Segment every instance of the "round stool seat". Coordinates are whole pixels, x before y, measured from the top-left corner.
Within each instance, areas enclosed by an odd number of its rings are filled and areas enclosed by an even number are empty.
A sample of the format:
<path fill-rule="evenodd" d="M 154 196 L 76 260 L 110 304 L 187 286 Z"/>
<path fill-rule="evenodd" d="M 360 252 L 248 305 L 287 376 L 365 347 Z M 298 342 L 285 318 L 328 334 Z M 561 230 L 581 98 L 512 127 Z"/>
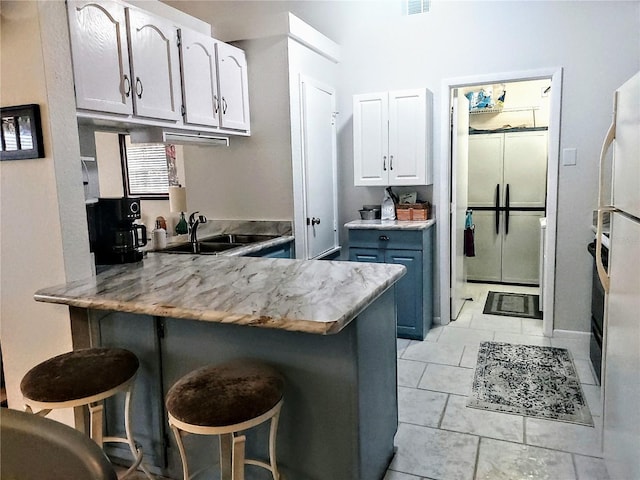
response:
<path fill-rule="evenodd" d="M 24 397 L 35 402 L 52 403 L 61 403 L 93 397 L 102 397 L 108 392 L 120 386 L 134 377 L 139 367 L 138 357 L 128 350 L 115 348 L 89 348 L 74 351 L 56 356 L 41 363 L 32 368 L 22 379 L 20 387 Z"/>
<path fill-rule="evenodd" d="M 166 398 L 166 406 L 170 415 L 177 420 L 186 424 L 209 427 L 220 427 L 239 424 L 257 418 L 272 409 L 283 398 L 284 379 L 275 369 L 261 363 L 244 361 L 236 361 L 220 365 L 203 367 L 188 374 L 171 387 Z"/>

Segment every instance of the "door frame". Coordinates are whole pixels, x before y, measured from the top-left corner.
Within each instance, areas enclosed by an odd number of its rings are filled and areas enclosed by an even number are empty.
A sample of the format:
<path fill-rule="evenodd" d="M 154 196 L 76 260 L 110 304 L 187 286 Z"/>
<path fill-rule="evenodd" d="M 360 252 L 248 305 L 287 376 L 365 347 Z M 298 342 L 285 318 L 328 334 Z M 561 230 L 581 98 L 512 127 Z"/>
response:
<path fill-rule="evenodd" d="M 438 190 L 436 212 L 438 220 L 438 258 L 440 294 L 440 322 L 443 326 L 449 323 L 451 314 L 450 304 L 451 276 L 450 212 L 451 208 L 451 143 L 449 121 L 451 105 L 451 89 L 483 84 L 545 79 L 551 79 L 550 117 L 549 121 L 548 138 L 547 197 L 547 226 L 545 248 L 547 253 L 543 268 L 545 281 L 543 294 L 544 304 L 543 333 L 549 337 L 553 335 L 554 315 L 555 270 L 558 185 L 560 154 L 560 129 L 563 67 L 552 67 L 532 70 L 508 72 L 443 79 L 441 85 L 440 157 L 441 161 L 436 183 Z"/>

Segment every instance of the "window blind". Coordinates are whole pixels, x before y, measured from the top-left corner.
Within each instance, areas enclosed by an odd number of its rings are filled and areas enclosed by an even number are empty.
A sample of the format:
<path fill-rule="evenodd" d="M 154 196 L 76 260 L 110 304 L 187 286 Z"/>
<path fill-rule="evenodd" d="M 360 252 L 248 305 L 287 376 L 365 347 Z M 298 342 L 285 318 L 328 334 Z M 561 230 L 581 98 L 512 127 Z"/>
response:
<path fill-rule="evenodd" d="M 168 171 L 165 146 L 164 144 L 145 144 L 135 145 L 127 144 L 126 149 L 127 177 L 129 194 L 142 196 L 149 195 L 168 195 Z"/>

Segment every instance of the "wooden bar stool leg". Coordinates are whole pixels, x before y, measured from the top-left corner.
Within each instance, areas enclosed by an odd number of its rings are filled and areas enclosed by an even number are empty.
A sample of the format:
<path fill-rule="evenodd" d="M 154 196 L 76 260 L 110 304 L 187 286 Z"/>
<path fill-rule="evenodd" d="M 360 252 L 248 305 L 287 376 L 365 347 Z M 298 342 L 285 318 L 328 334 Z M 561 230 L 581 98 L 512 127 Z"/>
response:
<path fill-rule="evenodd" d="M 221 480 L 233 480 L 233 467 L 232 463 L 233 459 L 233 434 L 219 434 L 220 456 L 220 460 Z"/>
<path fill-rule="evenodd" d="M 102 448 L 104 443 L 103 438 L 103 414 L 104 408 L 102 402 L 98 402 L 100 403 L 95 403 L 88 406 L 90 414 L 90 438 Z"/>
<path fill-rule="evenodd" d="M 243 435 L 237 437 L 233 437 L 232 464 L 232 480 L 244 480 L 245 450 L 246 437 Z"/>

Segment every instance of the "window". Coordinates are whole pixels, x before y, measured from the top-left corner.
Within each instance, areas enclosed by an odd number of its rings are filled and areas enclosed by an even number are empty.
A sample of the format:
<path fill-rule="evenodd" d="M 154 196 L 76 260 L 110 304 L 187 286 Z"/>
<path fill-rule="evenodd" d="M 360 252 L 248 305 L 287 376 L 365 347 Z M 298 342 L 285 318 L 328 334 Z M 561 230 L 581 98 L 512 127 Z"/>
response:
<path fill-rule="evenodd" d="M 131 144 L 128 135 L 119 134 L 121 156 L 122 160 L 124 188 L 128 196 L 134 196 L 149 199 L 157 198 L 164 199 L 168 198 L 169 172 L 167 154 L 167 146 L 161 143 L 153 144 Z"/>
<path fill-rule="evenodd" d="M 429 11 L 430 4 L 430 0 L 406 0 L 406 15 L 412 15 L 416 14 L 425 13 Z"/>

